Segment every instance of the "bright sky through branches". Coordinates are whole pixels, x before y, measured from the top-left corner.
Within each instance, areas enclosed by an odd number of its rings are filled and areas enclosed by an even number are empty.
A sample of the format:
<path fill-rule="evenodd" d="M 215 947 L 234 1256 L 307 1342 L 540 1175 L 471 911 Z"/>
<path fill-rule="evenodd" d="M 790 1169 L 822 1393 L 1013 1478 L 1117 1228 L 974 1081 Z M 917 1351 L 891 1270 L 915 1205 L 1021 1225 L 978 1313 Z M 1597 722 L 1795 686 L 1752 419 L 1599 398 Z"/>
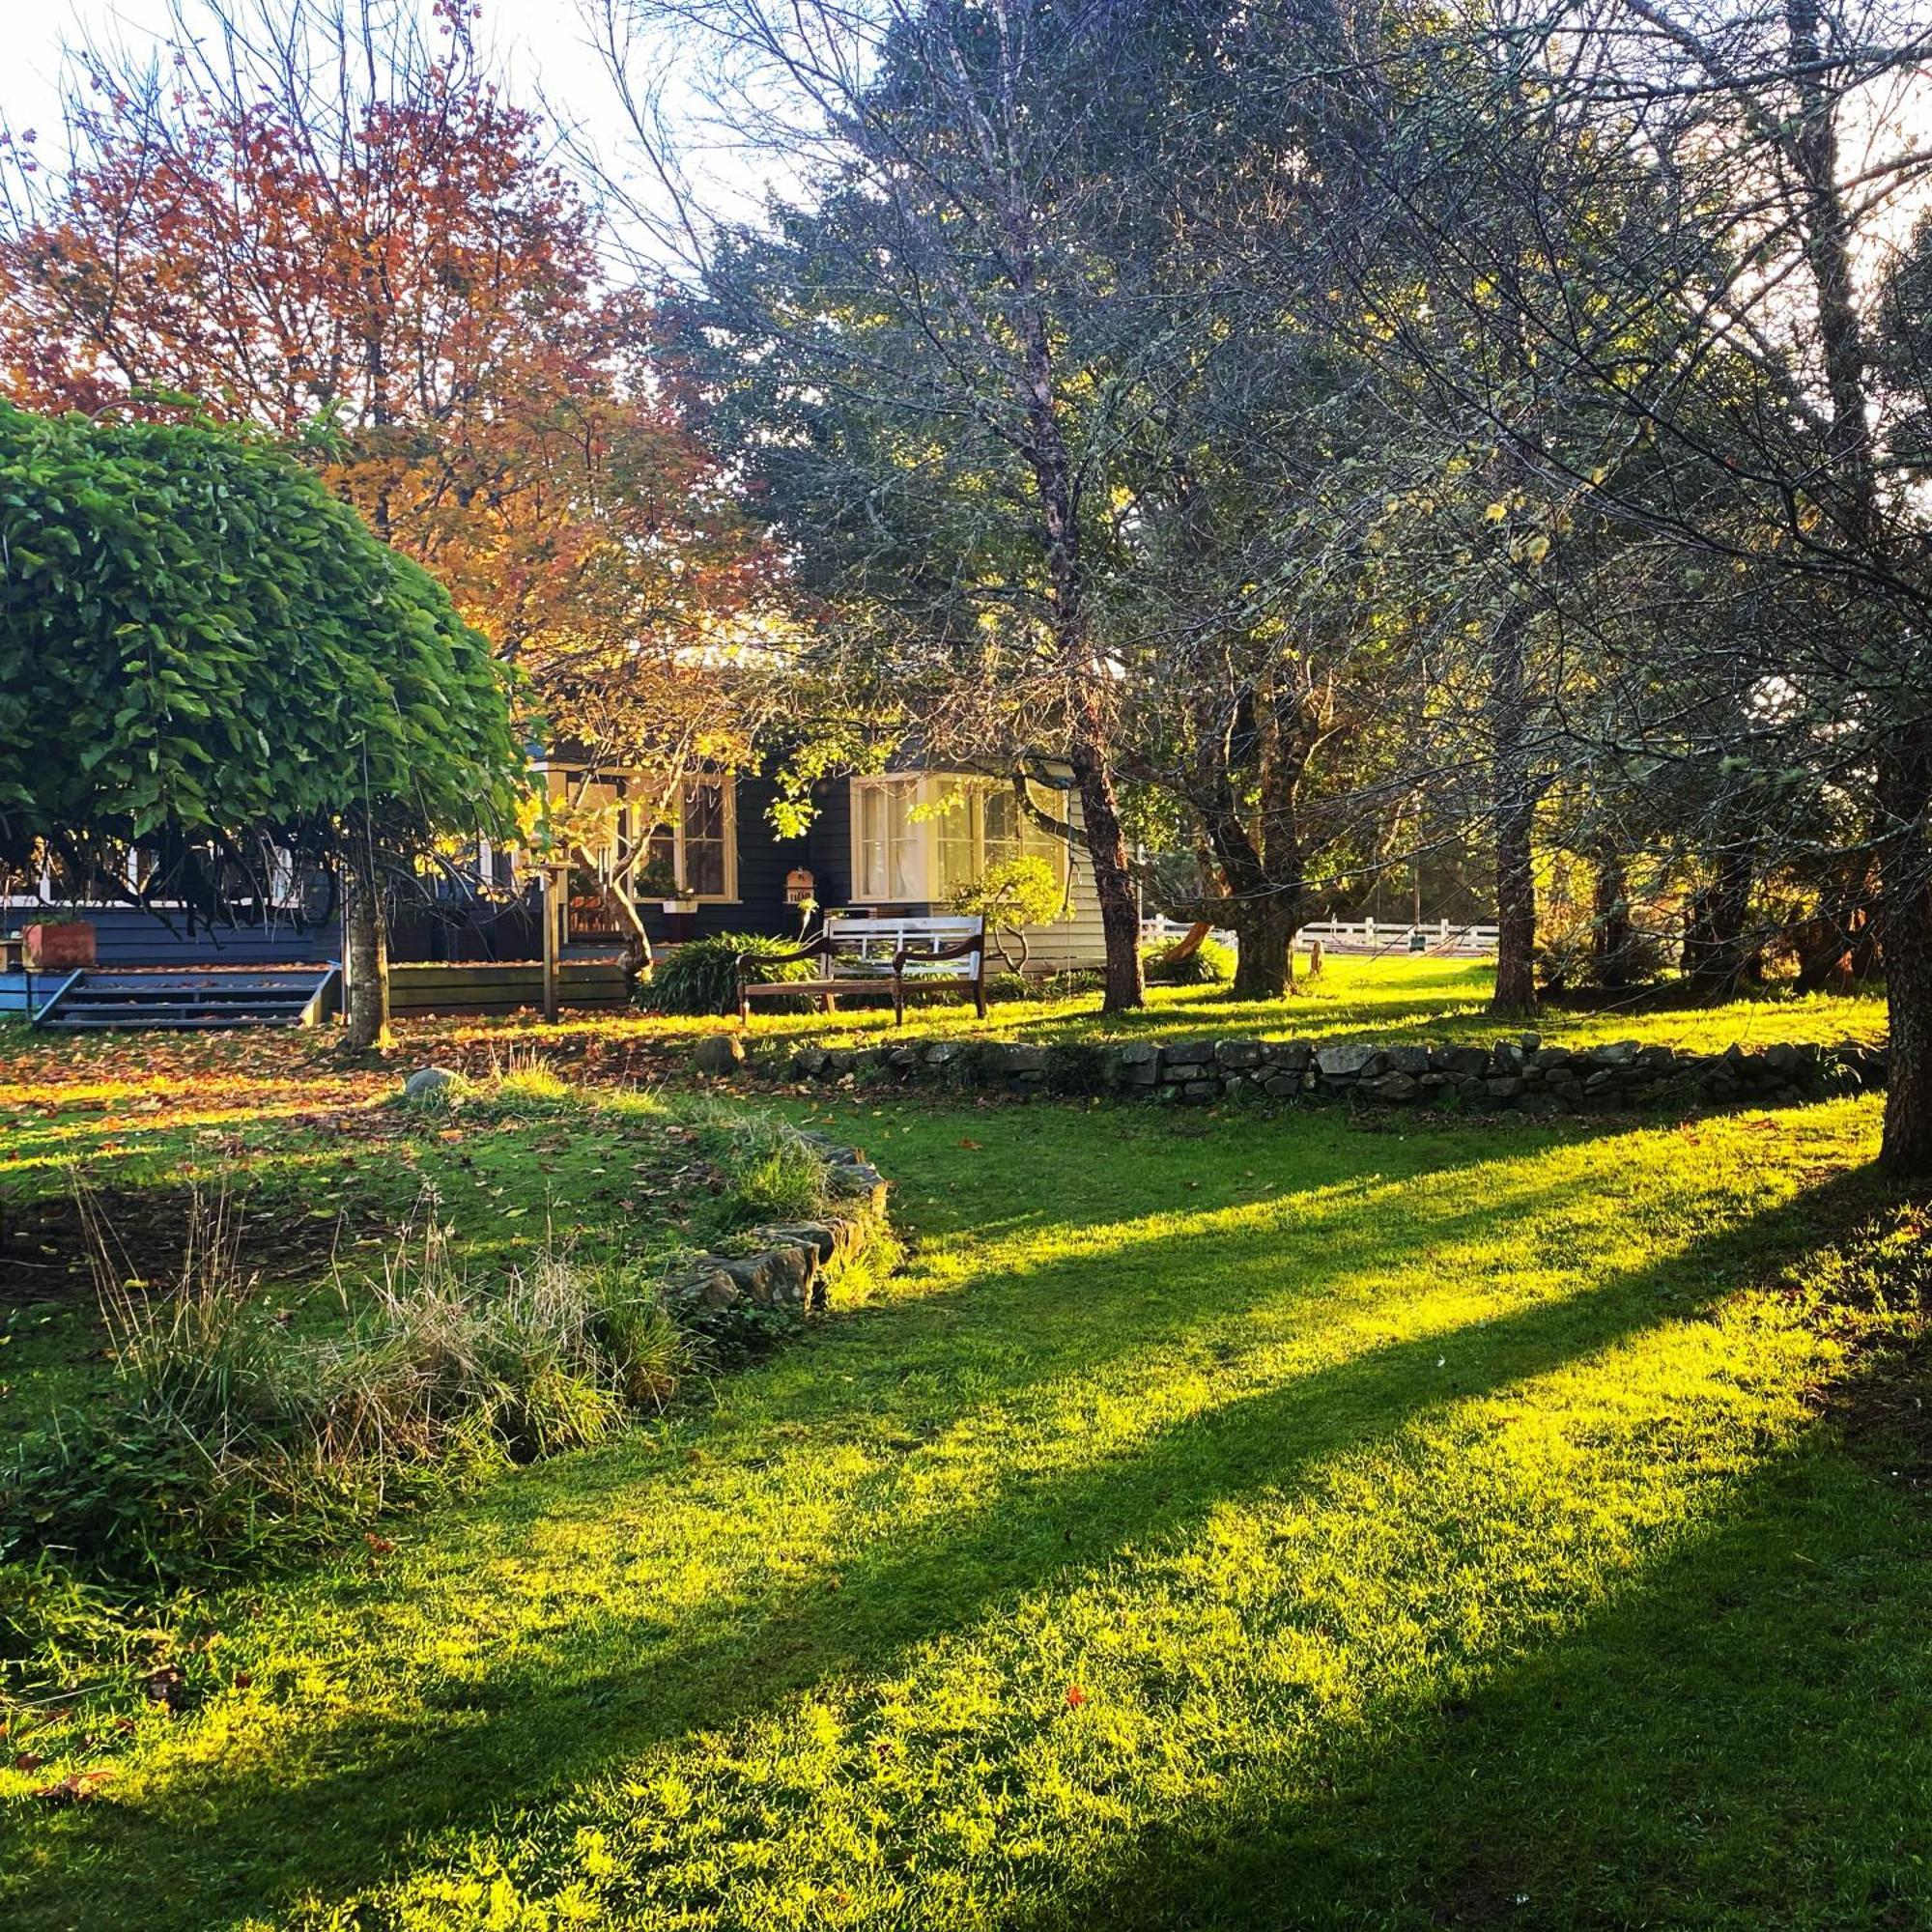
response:
<path fill-rule="evenodd" d="M 476 30 L 486 63 L 518 103 L 541 109 L 645 206 L 657 200 L 655 184 L 639 170 L 635 137 L 577 0 L 486 0 Z M 0 73 L 0 127 L 16 134 L 34 130 L 41 153 L 57 161 L 61 128 L 60 80 L 63 45 L 83 42 L 123 49 L 139 61 L 169 37 L 169 0 L 54 0 L 43 7 L 26 0 L 0 0 L 9 58 Z M 742 166 L 727 162 L 714 172 L 736 191 L 758 199 L 758 187 Z M 611 207 L 614 224 L 637 239 L 620 207 Z M 431 0 L 418 0 L 426 19 Z"/>
<path fill-rule="evenodd" d="M 614 148 L 627 132 L 611 88 L 586 36 L 574 0 L 489 0 L 478 31 L 518 100 L 534 105 L 542 94 L 580 122 L 601 149 Z M 168 21 L 167 0 L 69 0 L 69 4 L 35 5 L 29 0 L 4 0 L 9 59 L 0 74 L 0 120 L 13 128 L 37 128 L 43 141 L 51 137 L 59 123 L 58 80 L 63 43 L 82 38 L 121 43 L 136 53 L 165 37 Z"/>

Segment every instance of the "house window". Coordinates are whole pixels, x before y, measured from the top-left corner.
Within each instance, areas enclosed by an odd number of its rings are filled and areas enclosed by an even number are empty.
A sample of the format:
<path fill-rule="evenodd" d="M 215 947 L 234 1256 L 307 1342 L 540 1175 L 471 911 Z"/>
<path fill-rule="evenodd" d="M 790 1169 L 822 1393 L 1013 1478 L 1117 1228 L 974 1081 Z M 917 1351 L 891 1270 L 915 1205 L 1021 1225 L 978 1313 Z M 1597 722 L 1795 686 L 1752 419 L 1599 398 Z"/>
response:
<path fill-rule="evenodd" d="M 910 900 L 925 898 L 923 825 L 912 817 L 920 787 L 918 780 L 864 780 L 856 782 L 855 818 L 857 898 L 875 901 Z"/>
<path fill-rule="evenodd" d="M 1044 859 L 1061 881 L 1065 879 L 1067 857 L 1065 842 L 1023 816 L 1010 786 L 996 781 L 962 776 L 929 775 L 922 779 L 854 780 L 854 898 L 861 902 L 950 902 L 954 893 L 980 879 L 989 866 L 1023 853 Z"/>
<path fill-rule="evenodd" d="M 645 867 L 668 870 L 689 895 L 702 900 L 734 901 L 737 896 L 734 782 L 729 777 L 685 780 L 680 787 L 676 824 L 657 828 L 646 842 Z"/>
<path fill-rule="evenodd" d="M 719 780 L 686 781 L 682 802 L 682 852 L 679 875 L 688 893 L 700 898 L 723 898 L 733 896 L 729 875 L 729 828 L 724 781 Z"/>

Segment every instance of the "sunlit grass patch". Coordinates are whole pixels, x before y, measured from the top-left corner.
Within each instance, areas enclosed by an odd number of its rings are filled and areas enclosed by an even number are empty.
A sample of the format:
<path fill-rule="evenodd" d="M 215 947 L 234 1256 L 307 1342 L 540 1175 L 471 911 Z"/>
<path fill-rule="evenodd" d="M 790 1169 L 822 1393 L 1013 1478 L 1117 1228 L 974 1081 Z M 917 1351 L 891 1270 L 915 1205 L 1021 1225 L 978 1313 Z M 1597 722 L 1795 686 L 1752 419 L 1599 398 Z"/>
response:
<path fill-rule="evenodd" d="M 997 1002 L 983 1023 L 968 1005 L 923 1005 L 906 1020 L 905 1037 L 990 1037 L 1040 1041 L 1105 1041 L 1148 1037 L 1182 1039 L 1213 1035 L 1318 1039 L 1345 1037 L 1490 1041 L 1521 1034 L 1523 1027 L 1487 1014 L 1494 969 L 1487 962 L 1407 956 L 1369 959 L 1343 955 L 1283 1001 L 1236 1001 L 1222 987 L 1151 986 L 1143 1010 L 1104 1017 L 1095 992 L 1058 993 L 1049 980 L 1037 998 Z M 1881 993 L 1794 995 L 1776 988 L 1713 1007 L 1673 1007 L 1646 992 L 1591 1006 L 1552 1004 L 1531 1025 L 1546 1040 L 1580 1046 L 1631 1038 L 1706 1052 L 1781 1042 L 1866 1043 L 1885 1037 L 1884 1002 Z M 676 1072 L 690 1044 L 706 1033 L 735 1028 L 735 1020 L 645 1013 L 566 1013 L 558 1028 L 539 1030 L 554 1049 L 609 1069 Z M 748 1036 L 752 1043 L 850 1044 L 897 1036 L 889 1005 L 867 1000 L 835 1013 L 756 1011 Z M 528 1019 L 517 1018 L 412 1023 L 408 1038 L 447 1041 L 467 1052 L 488 1053 L 535 1030 Z"/>
<path fill-rule="evenodd" d="M 1280 1924 L 1858 1924 L 1872 1894 L 1922 1913 L 1924 1875 L 1894 1855 L 1922 1810 L 1928 1536 L 1910 1497 L 1841 1449 L 1817 1402 L 1848 1378 L 1841 1279 L 1810 1260 L 1886 1200 L 1848 1173 L 1872 1149 L 1877 1109 L 1861 1100 L 1675 1126 L 1511 1122 L 1355 1132 L 1330 1116 L 1186 1120 L 1115 1109 L 795 1106 L 894 1173 L 915 1253 L 906 1272 L 809 1344 L 718 1385 L 713 1407 L 508 1477 L 369 1555 L 212 1616 L 221 1637 L 183 1717 L 83 1750 L 76 1721 L 39 1723 L 55 1763 L 115 1769 L 110 1798 L 59 1814 L 21 1802 L 16 1922 L 466 1926 Z"/>

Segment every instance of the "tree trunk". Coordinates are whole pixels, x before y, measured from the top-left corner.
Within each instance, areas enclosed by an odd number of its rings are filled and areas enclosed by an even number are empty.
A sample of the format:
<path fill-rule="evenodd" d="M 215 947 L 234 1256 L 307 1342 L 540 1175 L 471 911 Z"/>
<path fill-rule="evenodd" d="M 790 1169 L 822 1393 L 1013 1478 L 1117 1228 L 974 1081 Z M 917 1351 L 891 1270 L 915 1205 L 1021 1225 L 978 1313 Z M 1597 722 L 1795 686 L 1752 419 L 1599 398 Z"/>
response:
<path fill-rule="evenodd" d="M 1236 925 L 1238 949 L 1232 993 L 1236 999 L 1259 1000 L 1283 999 L 1293 984 L 1293 944 L 1298 924 L 1294 909 L 1299 891 L 1268 893 L 1244 910 Z"/>
<path fill-rule="evenodd" d="M 1751 960 L 1747 941 L 1747 924 L 1754 867 L 1750 852 L 1742 846 L 1732 846 L 1720 853 L 1712 884 L 1694 899 L 1685 941 L 1683 967 L 1688 989 L 1695 999 L 1717 1003 L 1737 997 Z"/>
<path fill-rule="evenodd" d="M 350 1050 L 368 1050 L 386 1043 L 388 1037 L 389 985 L 386 930 L 373 855 L 365 840 L 357 835 L 344 864 L 346 954 L 349 987 L 343 1045 Z"/>
<path fill-rule="evenodd" d="M 1535 973 L 1536 901 L 1533 854 L 1534 792 L 1529 767 L 1525 686 L 1525 650 L 1530 612 L 1520 606 L 1505 613 L 1494 633 L 1490 699 L 1492 717 L 1498 952 L 1495 987 L 1489 1010 L 1497 1015 L 1530 1016 L 1537 1008 Z"/>
<path fill-rule="evenodd" d="M 1609 990 L 1620 990 L 1632 983 L 1634 937 L 1629 906 L 1627 879 L 1621 857 L 1606 853 L 1599 858 L 1594 894 L 1592 946 L 1598 984 Z"/>
<path fill-rule="evenodd" d="M 1102 1012 L 1112 1013 L 1139 1009 L 1146 1003 L 1140 946 L 1140 908 L 1115 792 L 1106 760 L 1089 741 L 1087 728 L 1076 730 L 1072 763 L 1083 812 L 1085 842 L 1091 858 L 1105 944 L 1105 986 Z"/>
<path fill-rule="evenodd" d="M 1853 876 L 1839 889 L 1824 895 L 1815 917 L 1800 927 L 1796 941 L 1799 964 L 1794 989 L 1802 994 L 1821 992 L 1849 993 L 1856 980 L 1876 977 L 1874 911 L 1870 871 L 1861 858 Z"/>
<path fill-rule="evenodd" d="M 1888 998 L 1889 1063 L 1881 1153 L 1882 1162 L 1894 1173 L 1918 1179 L 1932 1174 L 1932 840 L 1928 840 L 1926 813 L 1932 799 L 1932 724 L 1918 721 L 1906 727 L 1881 774 L 1882 808 L 1894 830 L 1881 849 L 1881 933 Z"/>

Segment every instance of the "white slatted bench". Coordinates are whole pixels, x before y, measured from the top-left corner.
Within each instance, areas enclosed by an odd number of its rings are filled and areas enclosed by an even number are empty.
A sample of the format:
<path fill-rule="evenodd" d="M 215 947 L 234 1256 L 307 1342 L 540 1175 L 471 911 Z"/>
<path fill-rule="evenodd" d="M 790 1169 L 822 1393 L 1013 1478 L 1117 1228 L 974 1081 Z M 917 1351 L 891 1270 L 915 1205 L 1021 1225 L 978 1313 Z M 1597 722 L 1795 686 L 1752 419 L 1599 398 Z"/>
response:
<path fill-rule="evenodd" d="M 752 1000 L 815 994 L 828 1013 L 840 994 L 891 992 L 896 1023 L 902 1023 L 907 995 L 938 991 L 973 998 L 980 1018 L 986 1017 L 984 920 L 976 916 L 878 916 L 827 915 L 818 933 L 796 950 L 777 954 L 741 954 L 735 964 L 740 1022 L 748 1025 Z M 809 980 L 761 982 L 747 980 L 749 967 L 797 961 L 821 961 L 819 976 Z"/>

